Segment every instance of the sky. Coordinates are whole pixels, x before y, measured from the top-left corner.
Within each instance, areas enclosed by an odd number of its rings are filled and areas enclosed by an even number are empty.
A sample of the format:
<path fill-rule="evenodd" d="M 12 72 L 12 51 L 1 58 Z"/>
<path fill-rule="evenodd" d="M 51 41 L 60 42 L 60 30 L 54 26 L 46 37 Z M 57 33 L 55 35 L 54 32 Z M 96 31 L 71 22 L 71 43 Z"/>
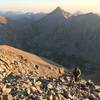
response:
<path fill-rule="evenodd" d="M 73 13 L 74 12 L 80 11 L 85 12 L 92 12 L 99 13 L 100 15 L 100 0 L 0 0 L 0 11 L 24 11 L 39 12 L 49 12 L 56 8 L 58 6 L 59 6 L 63 9 L 65 10 Z"/>

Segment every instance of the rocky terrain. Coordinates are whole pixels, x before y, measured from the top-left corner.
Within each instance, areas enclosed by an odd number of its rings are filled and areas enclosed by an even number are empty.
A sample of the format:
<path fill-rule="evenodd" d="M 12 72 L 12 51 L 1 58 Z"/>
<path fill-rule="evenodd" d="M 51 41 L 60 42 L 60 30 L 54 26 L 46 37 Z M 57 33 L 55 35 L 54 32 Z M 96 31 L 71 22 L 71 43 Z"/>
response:
<path fill-rule="evenodd" d="M 16 75 L 11 73 L 0 82 L 0 100 L 100 100 L 100 88 L 95 86 L 93 82 L 89 81 L 89 83 L 85 81 L 75 82 L 74 81 L 73 76 L 72 78 L 72 73 L 65 73 L 60 76 L 55 78 L 53 77 L 49 77 L 43 76 L 41 77 L 37 76 L 33 76 L 32 74 L 20 76 L 21 75 Z"/>
<path fill-rule="evenodd" d="M 62 67 L 63 68 L 59 67 L 59 68 L 55 65 L 49 63 L 45 60 L 44 60 L 41 58 L 35 55 L 33 55 L 29 53 L 27 53 L 23 51 L 16 49 L 15 48 L 3 45 L 1 46 L 0 47 L 0 80 L 1 80 L 5 77 L 12 73 L 17 75 L 21 75 L 20 76 L 32 74 L 34 77 L 34 75 L 37 76 L 43 76 L 45 75 L 51 77 L 56 77 L 63 73 L 64 73 L 64 68 Z"/>
<path fill-rule="evenodd" d="M 82 80 L 80 77 L 80 81 L 75 82 L 74 79 L 73 73 L 69 71 L 65 71 L 63 67 L 59 67 L 56 63 L 52 63 L 54 62 L 42 58 L 35 55 L 30 54 L 15 48 L 7 46 L 8 45 L 1 45 L 0 48 L 0 100 L 100 100 L 100 88 L 95 85 L 92 81 L 88 81 Z"/>

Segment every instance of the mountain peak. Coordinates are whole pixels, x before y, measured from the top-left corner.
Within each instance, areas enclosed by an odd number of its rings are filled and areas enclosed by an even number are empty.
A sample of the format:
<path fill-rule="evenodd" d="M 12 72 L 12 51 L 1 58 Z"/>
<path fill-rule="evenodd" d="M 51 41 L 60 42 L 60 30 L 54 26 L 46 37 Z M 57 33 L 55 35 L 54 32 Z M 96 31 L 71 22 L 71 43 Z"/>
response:
<path fill-rule="evenodd" d="M 64 10 L 60 7 L 58 6 L 54 11 L 54 12 L 58 12 L 62 13 Z"/>
<path fill-rule="evenodd" d="M 61 7 L 58 6 L 55 10 L 58 11 L 62 11 Z"/>
<path fill-rule="evenodd" d="M 67 12 L 60 7 L 59 6 L 51 13 L 56 13 L 61 15 L 66 18 L 70 17 L 72 15 L 68 12 Z"/>

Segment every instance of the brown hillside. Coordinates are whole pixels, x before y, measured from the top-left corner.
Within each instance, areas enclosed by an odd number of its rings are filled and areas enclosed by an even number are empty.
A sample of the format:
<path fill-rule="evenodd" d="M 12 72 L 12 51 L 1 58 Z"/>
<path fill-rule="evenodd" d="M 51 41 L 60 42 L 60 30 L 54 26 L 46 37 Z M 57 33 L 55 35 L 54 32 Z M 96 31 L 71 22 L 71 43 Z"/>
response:
<path fill-rule="evenodd" d="M 33 55 L 29 53 L 19 50 L 9 46 L 3 45 L 1 46 L 0 47 L 0 79 L 4 79 L 3 78 L 11 73 L 13 73 L 17 75 L 23 75 L 27 74 L 25 75 L 29 74 L 27 75 L 31 74 L 37 76 L 43 76 L 56 77 L 60 75 L 60 74 L 64 72 L 64 69 L 62 68 L 57 68 L 55 65 L 51 64 L 50 64 L 46 61 L 45 61 L 41 58 L 35 55 Z"/>

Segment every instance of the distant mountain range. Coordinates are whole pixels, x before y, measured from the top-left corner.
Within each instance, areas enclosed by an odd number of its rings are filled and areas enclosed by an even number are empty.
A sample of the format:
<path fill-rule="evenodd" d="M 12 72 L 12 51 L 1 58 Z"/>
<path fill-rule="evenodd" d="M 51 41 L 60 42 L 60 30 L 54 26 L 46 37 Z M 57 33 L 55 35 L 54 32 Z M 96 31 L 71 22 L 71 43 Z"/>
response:
<path fill-rule="evenodd" d="M 87 75 L 87 78 L 90 78 L 99 83 L 100 83 L 99 73 L 100 69 L 100 20 L 100 16 L 96 14 L 92 13 L 83 14 L 75 15 L 70 13 L 63 10 L 59 7 L 58 6 L 55 10 L 48 14 L 43 14 L 43 13 L 35 15 L 36 14 L 30 13 L 32 14 L 27 13 L 23 14 L 12 14 L 4 15 L 0 13 L 0 15 L 4 17 L 6 19 L 6 23 L 2 23 L 1 16 L 0 23 L 0 44 L 6 44 L 25 50 L 39 55 L 54 61 L 68 68 L 72 68 L 77 65 L 77 66 L 81 66 L 80 67 L 84 73 L 84 75 Z"/>
<path fill-rule="evenodd" d="M 44 13 L 41 12 L 39 13 L 25 12 L 14 12 L 8 11 L 4 12 L 0 11 L 0 15 L 3 16 L 7 17 L 14 20 L 24 19 L 28 19 L 26 20 L 30 19 L 34 21 L 38 20 L 42 18 L 46 15 L 48 14 Z"/>

